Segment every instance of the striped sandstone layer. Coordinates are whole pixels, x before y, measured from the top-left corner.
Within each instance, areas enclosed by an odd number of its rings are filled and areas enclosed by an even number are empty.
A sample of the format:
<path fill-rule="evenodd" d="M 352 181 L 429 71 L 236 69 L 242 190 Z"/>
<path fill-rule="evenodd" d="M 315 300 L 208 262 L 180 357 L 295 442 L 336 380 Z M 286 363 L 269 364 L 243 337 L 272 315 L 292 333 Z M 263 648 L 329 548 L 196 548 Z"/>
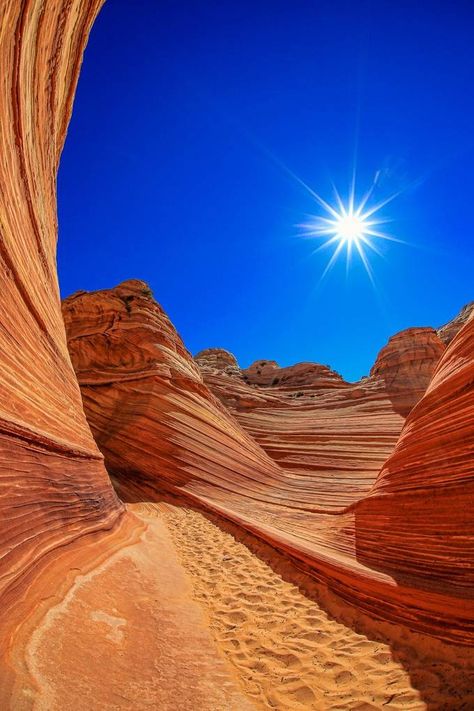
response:
<path fill-rule="evenodd" d="M 7 644 L 7 629 L 16 625 L 13 607 L 22 604 L 27 590 L 35 592 L 35 581 L 60 553 L 64 557 L 67 546 L 80 539 L 93 540 L 97 533 L 115 530 L 124 510 L 112 488 L 99 451 L 93 439 L 83 411 L 79 388 L 70 362 L 62 320 L 56 268 L 57 219 L 56 214 L 56 174 L 71 109 L 83 51 L 92 22 L 101 3 L 97 0 L 58 2 L 4 0 L 0 10 L 0 108 L 2 116 L 0 138 L 0 314 L 0 392 L 0 602 L 2 613 L 0 648 Z"/>
<path fill-rule="evenodd" d="M 185 576 L 163 528 L 125 511 L 114 491 L 84 415 L 80 392 L 67 350 L 56 272 L 56 172 L 70 113 L 84 45 L 100 2 L 93 0 L 44 1 L 6 0 L 0 7 L 1 132 L 0 171 L 1 196 L 0 211 L 0 509 L 0 709 L 15 711 L 114 708 L 145 708 L 176 709 L 176 699 L 184 711 L 218 711 L 254 708 L 240 691 L 209 634 L 202 612 L 189 596 Z"/>
<path fill-rule="evenodd" d="M 226 372 L 228 393 L 219 395 L 230 409 L 228 398 L 234 398 L 233 417 L 210 391 L 176 331 L 143 282 L 131 280 L 113 289 L 90 293 L 81 292 L 64 301 L 63 309 L 71 356 L 79 379 L 88 421 L 125 500 L 159 500 L 164 490 L 181 495 L 238 523 L 309 566 L 314 575 L 328 582 L 338 593 L 371 614 L 447 639 L 466 642 L 472 639 L 471 613 L 465 592 L 460 592 L 454 579 L 446 578 L 445 560 L 437 559 L 437 522 L 445 525 L 446 511 L 431 506 L 429 527 L 424 523 L 422 506 L 417 503 L 418 527 L 424 530 L 423 550 L 432 546 L 432 587 L 427 591 L 423 558 L 414 559 L 407 577 L 398 566 L 398 552 L 415 528 L 413 519 L 406 530 L 401 519 L 384 551 L 374 544 L 382 523 L 376 513 L 372 519 L 364 513 L 379 504 L 370 487 L 378 484 L 376 473 L 390 452 L 371 449 L 387 423 L 397 423 L 400 430 L 404 419 L 394 411 L 382 377 L 374 376 L 352 386 L 328 369 L 313 368 L 308 385 L 301 384 L 301 368 L 295 376 L 303 395 L 295 397 L 291 385 L 284 400 L 284 387 L 249 385 L 232 360 L 222 354 L 205 354 L 208 363 L 217 357 Z M 311 435 L 298 433 L 290 453 L 291 425 L 281 437 L 284 459 L 268 455 L 273 444 L 263 442 L 257 426 L 244 428 L 239 408 L 254 411 L 256 406 L 267 416 L 268 439 L 294 406 L 291 417 L 310 422 L 320 407 L 319 424 Z M 302 447 L 303 472 L 291 468 L 298 446 L 317 434 L 324 421 L 326 427 L 327 461 L 321 466 L 321 454 L 314 455 L 314 473 L 309 465 L 308 452 Z M 336 460 L 333 441 L 349 442 L 359 435 L 358 456 L 348 456 L 337 480 L 332 479 L 326 464 Z M 461 548 L 448 536 L 444 545 L 453 570 L 462 576 Z M 393 424 L 385 448 L 393 450 L 398 434 Z M 454 352 L 460 333 L 443 358 Z M 397 496 L 385 504 L 396 510 Z M 377 462 L 368 474 L 372 451 Z M 463 449 L 458 456 L 464 461 L 469 454 Z M 434 477 L 432 486 L 445 486 Z M 455 526 L 456 514 L 453 508 L 451 525 Z M 472 387 L 466 396 L 472 400 Z M 437 578 L 437 560 L 441 571 Z M 422 406 L 423 398 L 413 412 Z"/>
<path fill-rule="evenodd" d="M 394 448 L 406 415 L 422 396 L 445 347 L 432 328 L 412 328 L 395 335 L 381 351 L 371 372 L 371 376 L 353 384 L 345 382 L 340 375 L 326 366 L 313 363 L 301 363 L 281 369 L 274 361 L 257 361 L 248 368 L 240 371 L 234 357 L 226 351 L 210 349 L 198 353 L 195 358 L 203 374 L 204 381 L 245 429 L 277 463 L 295 477 L 310 482 L 315 498 L 326 509 L 339 509 L 357 500 L 370 489 L 382 465 Z"/>

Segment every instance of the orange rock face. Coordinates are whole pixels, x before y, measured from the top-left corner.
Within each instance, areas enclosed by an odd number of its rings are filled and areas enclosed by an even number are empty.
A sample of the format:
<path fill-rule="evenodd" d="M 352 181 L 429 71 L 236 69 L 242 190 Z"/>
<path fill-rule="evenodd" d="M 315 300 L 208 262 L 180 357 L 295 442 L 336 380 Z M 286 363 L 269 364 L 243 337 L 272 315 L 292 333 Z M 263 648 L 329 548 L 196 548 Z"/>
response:
<path fill-rule="evenodd" d="M 63 310 L 71 356 L 80 382 L 86 412 L 96 438 L 117 481 L 118 489 L 126 500 L 159 499 L 161 490 L 179 493 L 235 521 L 308 565 L 316 576 L 325 580 L 342 596 L 376 616 L 402 623 L 447 639 L 465 641 L 471 638 L 470 609 L 465 596 L 446 578 L 448 557 L 458 576 L 462 568 L 460 547 L 448 536 L 445 545 L 446 556 L 437 559 L 439 525 L 447 526 L 446 513 L 435 495 L 430 510 L 430 524 L 425 524 L 420 500 L 407 517 L 411 533 L 421 529 L 418 559 L 407 565 L 404 577 L 399 551 L 411 550 L 402 512 L 382 554 L 377 543 L 382 524 L 404 499 L 401 492 L 390 499 L 384 494 L 377 495 L 386 473 L 376 474 L 395 445 L 404 418 L 395 412 L 383 378 L 377 374 L 351 386 L 325 366 L 306 365 L 282 370 L 274 363 L 260 362 L 241 372 L 231 354 L 213 348 L 196 356 L 204 378 L 161 308 L 153 301 L 144 282 L 130 281 L 108 291 L 75 294 L 64 302 Z M 415 362 L 420 330 L 415 328 L 409 349 L 404 338 L 400 363 Z M 437 584 L 426 586 L 420 549 L 431 546 L 430 565 Z M 422 408 L 428 393 L 414 409 L 409 423 Z M 428 340 L 444 351 L 429 328 Z M 378 511 L 381 495 L 386 508 L 382 518 Z M 403 370 L 402 386 L 408 388 L 407 369 Z M 442 363 L 454 352 L 460 333 Z M 458 442 L 450 455 L 454 463 Z M 381 362 L 392 362 L 382 353 Z M 472 406 L 472 388 L 467 397 Z M 454 509 L 450 525 L 455 526 Z"/>
<path fill-rule="evenodd" d="M 281 369 L 273 362 L 259 361 L 236 377 L 235 372 L 220 371 L 203 363 L 200 356 L 198 360 L 206 384 L 251 436 L 292 478 L 294 485 L 303 486 L 309 491 L 311 505 L 328 510 L 339 510 L 356 500 L 371 487 L 381 466 L 394 447 L 404 422 L 403 418 L 396 412 L 381 380 L 376 378 L 367 378 L 356 384 L 347 383 L 336 373 L 326 366 L 304 363 Z"/>
<path fill-rule="evenodd" d="M 402 623 L 447 640 L 473 644 L 473 505 L 474 323 L 467 312 L 438 332 L 448 345 L 421 400 L 412 409 L 397 441 L 413 388 L 420 396 L 441 346 L 431 331 L 386 347 L 371 377 L 350 385 L 328 367 L 308 363 L 282 369 L 272 362 L 258 362 L 243 372 L 229 353 L 207 351 L 194 361 L 144 283 L 132 280 L 108 291 L 71 296 L 64 305 L 68 344 L 62 322 L 55 263 L 56 231 L 55 187 L 57 167 L 71 109 L 83 48 L 101 0 L 4 1 L 1 8 L 1 100 L 0 381 L 2 396 L 0 411 L 0 708 L 61 710 L 83 698 L 87 704 L 115 705 L 117 691 L 146 705 L 174 708 L 177 697 L 185 710 L 204 709 L 249 707 L 215 649 L 204 619 L 190 596 L 177 558 L 163 526 L 125 513 L 103 466 L 103 454 L 125 500 L 158 500 L 164 491 L 183 496 L 238 523 L 287 554 L 354 605 L 382 619 Z M 101 675 L 103 659 L 116 654 L 109 683 Z M 72 369 L 67 344 L 80 381 L 80 391 Z M 197 664 L 191 650 L 205 649 Z M 159 684 L 155 672 L 158 657 L 161 663 Z"/>
<path fill-rule="evenodd" d="M 395 410 L 406 417 L 425 392 L 436 366 L 446 347 L 433 328 L 412 328 L 403 331 L 393 336 L 379 354 L 370 374 L 383 380 L 388 395 L 391 400 Z"/>
<path fill-rule="evenodd" d="M 16 623 L 10 606 L 20 602 L 25 592 L 68 542 L 115 527 L 124 509 L 114 493 L 83 412 L 80 392 L 70 362 L 62 320 L 56 269 L 56 172 L 69 118 L 84 45 L 100 4 L 97 0 L 46 3 L 5 0 L 0 8 L 1 136 L 0 165 L 1 202 L 0 271 L 0 392 L 0 600 L 2 611 L 2 644 L 5 640 L 3 625 Z"/>
<path fill-rule="evenodd" d="M 84 405 L 94 436 L 105 457 L 108 469 L 117 478 L 119 492 L 128 500 L 153 498 L 156 488 L 181 490 L 201 499 L 211 496 L 217 501 L 228 502 L 235 495 L 240 497 L 243 490 L 256 499 L 275 501 L 285 495 L 284 478 L 279 468 L 237 423 L 205 385 L 199 369 L 163 310 L 151 297 L 151 292 L 144 282 L 130 280 L 113 289 L 94 293 L 78 293 L 63 301 L 63 311 L 70 353 L 81 388 Z"/>
<path fill-rule="evenodd" d="M 474 321 L 472 317 L 455 337 L 439 362 L 426 393 L 408 417 L 394 452 L 387 460 L 369 496 L 355 505 L 356 539 L 356 557 L 365 564 L 389 574 L 400 584 L 406 585 L 417 604 L 432 614 L 450 618 L 450 632 L 455 636 L 474 630 L 473 588 L 474 584 L 474 437 Z"/>
<path fill-rule="evenodd" d="M 381 351 L 369 377 L 354 384 L 346 383 L 340 375 L 327 366 L 311 363 L 301 363 L 281 369 L 275 361 L 258 360 L 248 368 L 240 371 L 233 355 L 216 348 L 201 352 L 196 357 L 206 383 L 245 429 L 279 465 L 294 475 L 311 482 L 314 500 L 326 508 L 339 509 L 357 500 L 370 489 L 382 465 L 393 449 L 403 425 L 403 419 L 424 393 L 436 365 L 446 348 L 432 328 L 412 328 L 395 335 Z"/>

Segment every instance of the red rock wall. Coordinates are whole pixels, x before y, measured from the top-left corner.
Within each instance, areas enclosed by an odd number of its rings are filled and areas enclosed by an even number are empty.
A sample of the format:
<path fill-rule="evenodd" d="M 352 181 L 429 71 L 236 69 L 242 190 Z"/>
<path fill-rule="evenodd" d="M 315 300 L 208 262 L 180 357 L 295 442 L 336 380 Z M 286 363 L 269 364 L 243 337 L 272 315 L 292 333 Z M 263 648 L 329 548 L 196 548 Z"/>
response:
<path fill-rule="evenodd" d="M 107 467 L 115 476 L 121 493 L 126 500 L 153 498 L 155 491 L 173 488 L 204 499 L 209 496 L 217 501 L 227 502 L 234 496 L 248 495 L 257 500 L 276 502 L 282 497 L 290 498 L 283 473 L 279 468 L 236 422 L 204 384 L 199 369 L 161 308 L 151 297 L 151 293 L 144 282 L 130 280 L 113 289 L 92 293 L 79 293 L 64 300 L 63 310 L 70 352 L 82 391 L 84 406 L 96 440 L 105 456 Z"/>
<path fill-rule="evenodd" d="M 21 598 L 30 583 L 65 544 L 92 532 L 112 528 L 124 510 L 114 493 L 83 412 L 80 393 L 69 358 L 62 319 L 56 269 L 56 173 L 68 123 L 84 46 L 100 0 L 75 0 L 54 2 L 3 0 L 0 10 L 0 109 L 1 113 L 0 144 L 0 326 L 0 521 L 0 599 L 3 622 L 13 622 L 6 610 Z"/>
<path fill-rule="evenodd" d="M 340 376 L 328 377 L 328 372 L 323 372 L 320 379 L 314 379 L 314 369 L 309 375 L 309 384 L 288 385 L 287 381 L 269 386 L 249 385 L 245 380 L 203 369 L 204 381 L 250 435 L 284 470 L 291 474 L 294 482 L 304 486 L 310 491 L 312 504 L 327 510 L 338 510 L 357 500 L 370 489 L 384 461 L 393 450 L 404 422 L 403 418 L 396 413 L 381 381 L 374 379 L 366 379 L 354 385 L 344 382 Z"/>
<path fill-rule="evenodd" d="M 281 467 L 300 480 L 306 481 L 320 507 L 336 510 L 353 503 L 370 490 L 384 461 L 392 452 L 407 414 L 423 395 L 436 365 L 446 347 L 432 328 L 413 328 L 396 334 L 381 351 L 371 372 L 371 377 L 354 384 L 347 383 L 327 366 L 311 363 L 301 363 L 281 369 L 275 361 L 258 360 L 248 368 L 240 371 L 234 357 L 226 351 L 215 349 L 201 352 L 196 357 L 206 383 L 244 428 Z"/>
<path fill-rule="evenodd" d="M 199 357 L 206 380 L 223 401 L 232 403 L 235 420 L 204 384 L 200 373 L 165 314 L 153 300 L 142 282 L 130 281 L 110 290 L 70 297 L 63 305 L 71 355 L 81 384 L 85 407 L 94 433 L 116 478 L 119 491 L 127 500 L 159 499 L 163 490 L 181 494 L 242 525 L 305 564 L 343 597 L 375 616 L 401 623 L 446 639 L 467 642 L 472 639 L 473 610 L 466 591 L 463 568 L 472 558 L 469 508 L 458 518 L 460 488 L 450 500 L 450 509 L 443 507 L 443 496 L 450 497 L 451 481 L 437 478 L 429 451 L 433 444 L 428 436 L 421 440 L 421 449 L 406 465 L 408 473 L 402 487 L 389 497 L 384 491 L 385 468 L 370 491 L 376 477 L 375 468 L 358 482 L 356 462 L 367 468 L 381 456 L 376 444 L 390 422 L 404 422 L 393 410 L 380 377 L 368 378 L 353 386 L 339 381 L 339 386 L 321 388 L 313 377 L 303 396 L 294 399 L 291 387 L 248 385 L 234 362 L 215 353 Z M 446 407 L 452 407 L 451 416 L 465 423 L 460 440 L 440 442 L 439 457 L 447 457 L 446 467 L 459 470 L 460 461 L 471 481 L 470 451 L 461 445 L 470 430 L 468 411 L 457 399 L 455 384 L 450 378 L 444 386 Z M 261 418 L 265 412 L 270 441 L 260 446 L 239 425 L 246 410 L 254 419 L 256 406 Z M 472 368 L 472 345 L 461 346 L 459 333 L 433 377 L 451 370 L 461 348 L 468 368 Z M 418 421 L 416 413 L 425 412 L 434 430 L 445 427 L 430 399 L 431 388 L 410 416 L 407 426 Z M 427 450 L 426 483 L 411 500 L 405 496 L 408 487 Z M 328 460 L 334 463 L 341 454 L 345 459 L 345 475 L 327 477 Z M 350 455 L 343 450 L 355 438 L 366 448 Z M 466 543 L 453 535 L 458 520 L 470 539 Z M 472 407 L 472 389 L 465 380 L 460 385 Z M 258 418 L 246 428 L 258 431 L 254 439 L 263 439 Z M 277 445 L 279 436 L 286 468 L 278 466 Z M 308 443 L 313 442 L 314 471 L 308 465 Z M 312 420 L 317 419 L 319 432 L 303 432 Z M 307 468 L 303 474 L 296 469 L 298 451 Z M 345 499 L 357 502 L 346 508 L 340 507 Z M 389 428 L 392 450 L 397 435 Z M 426 521 L 423 506 L 426 498 L 429 517 Z M 273 452 L 274 462 L 262 449 Z M 292 456 L 296 467 L 286 466 Z M 340 450 L 334 448 L 339 436 Z"/>
<path fill-rule="evenodd" d="M 433 328 L 410 328 L 394 335 L 380 352 L 370 374 L 381 379 L 395 410 L 405 418 L 425 392 L 436 366 L 445 350 L 445 346 Z"/>
<path fill-rule="evenodd" d="M 369 496 L 354 506 L 357 559 L 370 567 L 388 574 L 398 583 L 416 590 L 416 605 L 445 620 L 448 633 L 454 636 L 474 631 L 474 348 L 474 320 L 471 319 L 456 335 L 440 361 L 425 395 L 409 415 L 394 452 L 387 460 Z"/>

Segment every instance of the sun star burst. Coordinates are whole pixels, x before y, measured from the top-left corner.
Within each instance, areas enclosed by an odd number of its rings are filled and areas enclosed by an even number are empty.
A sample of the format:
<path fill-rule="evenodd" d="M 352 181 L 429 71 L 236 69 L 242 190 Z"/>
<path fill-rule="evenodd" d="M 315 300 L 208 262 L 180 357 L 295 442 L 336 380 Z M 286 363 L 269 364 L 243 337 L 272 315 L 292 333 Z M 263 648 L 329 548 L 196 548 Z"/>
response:
<path fill-rule="evenodd" d="M 355 205 L 355 190 L 353 184 L 350 191 L 349 198 L 345 204 L 338 192 L 334 187 L 335 199 L 335 204 L 331 205 L 311 190 L 311 194 L 319 205 L 325 210 L 326 215 L 311 215 L 309 221 L 301 225 L 304 236 L 324 240 L 314 252 L 334 246 L 334 251 L 322 275 L 321 279 L 327 274 L 334 265 L 338 257 L 345 248 L 346 254 L 346 270 L 350 265 L 353 250 L 357 253 L 370 279 L 373 283 L 373 275 L 367 254 L 367 249 L 383 257 L 375 242 L 379 240 L 402 241 L 382 231 L 380 226 L 388 221 L 377 216 L 378 211 L 398 196 L 395 194 L 369 208 L 367 205 L 377 183 L 377 174 L 373 184 L 359 203 Z"/>

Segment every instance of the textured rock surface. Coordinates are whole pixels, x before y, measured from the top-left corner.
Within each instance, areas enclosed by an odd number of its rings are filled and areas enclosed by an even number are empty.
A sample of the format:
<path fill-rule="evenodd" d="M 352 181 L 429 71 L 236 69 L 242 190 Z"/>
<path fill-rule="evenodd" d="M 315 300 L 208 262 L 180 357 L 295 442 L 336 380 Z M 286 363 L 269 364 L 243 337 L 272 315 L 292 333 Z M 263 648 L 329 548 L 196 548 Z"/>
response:
<path fill-rule="evenodd" d="M 388 395 L 396 411 L 406 417 L 425 392 L 435 368 L 445 349 L 445 345 L 433 328 L 410 328 L 394 335 L 380 352 L 370 374 L 383 380 Z"/>
<path fill-rule="evenodd" d="M 349 384 L 323 366 L 302 363 L 303 368 L 297 367 L 280 369 L 282 381 L 269 386 L 256 385 L 219 372 L 203 369 L 204 381 L 251 436 L 284 470 L 291 474 L 295 485 L 304 484 L 310 490 L 312 504 L 327 509 L 339 509 L 356 500 L 371 487 L 381 466 L 394 447 L 403 424 L 403 418 L 395 411 L 380 379 L 366 379 L 356 384 Z M 293 376 L 299 383 L 294 384 Z"/>
<path fill-rule="evenodd" d="M 15 709 L 113 708 L 176 707 L 202 711 L 253 707 L 241 694 L 205 628 L 204 619 L 187 595 L 181 570 L 162 526 L 124 512 L 111 486 L 82 411 L 81 396 L 71 368 L 61 316 L 55 266 L 56 219 L 55 188 L 57 165 L 70 113 L 84 43 L 100 2 L 84 0 L 50 2 L 5 0 L 0 10 L 1 125 L 0 358 L 0 603 L 0 707 Z M 427 393 L 410 415 L 400 441 L 369 495 L 343 511 L 344 501 L 358 499 L 372 477 L 383 450 L 373 456 L 372 430 L 378 418 L 377 442 L 387 448 L 402 418 L 387 409 L 380 377 L 350 387 L 328 368 L 306 364 L 289 369 L 256 365 L 246 377 L 228 356 L 204 356 L 208 369 L 238 384 L 234 412 L 257 407 L 277 411 L 283 424 L 290 409 L 304 424 L 289 448 L 288 429 L 281 438 L 285 461 L 284 469 L 257 444 L 269 423 L 254 425 L 254 440 L 204 384 L 201 373 L 144 284 L 133 281 L 99 295 L 77 295 L 66 303 L 71 348 L 93 430 L 127 498 L 159 498 L 161 489 L 179 493 L 237 522 L 292 556 L 353 603 L 379 617 L 403 622 L 450 640 L 472 642 L 472 321 L 453 339 Z M 295 456 L 308 437 L 314 396 L 321 396 L 319 449 L 335 462 L 339 455 L 332 453 L 335 410 L 340 422 L 341 453 L 352 438 L 358 440 L 358 453 L 339 469 L 346 472 L 324 501 L 327 484 L 305 470 L 314 450 L 302 455 L 304 472 L 298 472 Z M 372 459 L 370 476 L 354 477 L 355 463 Z"/>
<path fill-rule="evenodd" d="M 45 3 L 5 0 L 0 7 L 0 62 L 1 84 L 0 179 L 1 191 L 0 214 L 0 394 L 0 563 L 1 645 L 7 645 L 7 628 L 17 625 L 16 615 L 26 615 L 26 607 L 14 613 L 12 606 L 23 605 L 25 592 L 45 594 L 36 578 L 73 542 L 101 530 L 113 529 L 124 511 L 112 488 L 83 412 L 80 393 L 69 358 L 62 320 L 56 269 L 56 172 L 70 113 L 84 45 L 100 2 L 94 0 Z"/>
<path fill-rule="evenodd" d="M 279 468 L 237 423 L 205 385 L 198 367 L 160 306 L 154 301 L 146 283 L 130 279 L 114 289 L 91 293 L 78 293 L 64 300 L 63 310 L 70 352 L 81 388 L 84 405 L 93 433 L 105 457 L 108 469 L 117 477 L 119 489 L 127 499 L 152 497 L 156 487 L 178 489 L 203 499 L 209 495 L 228 503 L 234 495 L 241 496 L 243 491 L 257 500 L 278 502 L 282 497 L 290 498 L 284 475 Z"/>
<path fill-rule="evenodd" d="M 256 706 L 241 692 L 230 667 L 212 639 L 203 611 L 191 597 L 190 586 L 165 527 L 156 517 L 137 512 L 145 527 L 142 540 L 108 555 L 104 562 L 89 573 L 80 575 L 66 596 L 50 609 L 45 617 L 37 623 L 26 649 L 26 671 L 20 664 L 13 710 L 31 708 L 27 703 L 34 699 L 34 711 L 91 711 L 135 711 L 144 709 L 196 711 L 252 711 Z"/>
<path fill-rule="evenodd" d="M 469 319 L 474 311 L 474 301 L 463 307 L 457 316 L 446 324 L 438 329 L 438 335 L 445 344 L 448 345 L 459 331 Z"/>
<path fill-rule="evenodd" d="M 207 370 L 225 373 L 238 377 L 242 377 L 241 372 L 236 359 L 235 356 L 225 349 L 215 348 L 209 348 L 211 349 L 206 349 L 196 354 L 195 359 L 201 370 Z"/>
<path fill-rule="evenodd" d="M 436 365 L 446 347 L 432 328 L 412 328 L 395 335 L 381 351 L 371 372 L 371 377 L 354 384 L 347 383 L 329 367 L 313 363 L 301 363 L 281 369 L 275 361 L 258 360 L 247 369 L 239 370 L 234 357 L 225 350 L 226 361 L 196 357 L 206 383 L 238 421 L 276 462 L 296 476 L 309 480 L 318 503 L 327 508 L 340 508 L 353 502 L 370 489 L 383 463 L 394 447 L 405 417 L 424 393 Z M 232 370 L 222 365 L 231 359 L 233 364 Z"/>
<path fill-rule="evenodd" d="M 251 385 L 266 386 L 280 386 L 285 387 L 312 386 L 321 388 L 325 387 L 338 386 L 344 383 L 342 377 L 328 366 L 311 363 L 299 363 L 291 366 L 280 368 L 275 361 L 269 361 L 261 360 L 255 362 L 248 368 L 242 371 L 244 380 Z"/>
<path fill-rule="evenodd" d="M 0 173 L 1 194 L 0 211 L 0 516 L 0 709 L 110 709 L 155 707 L 174 710 L 178 697 L 180 708 L 201 711 L 254 708 L 240 692 L 211 639 L 201 612 L 186 593 L 184 575 L 163 531 L 126 512 L 115 494 L 83 412 L 82 400 L 67 349 L 56 274 L 56 171 L 70 112 L 84 45 L 100 2 L 84 0 L 50 2 L 6 0 L 0 7 L 1 130 Z"/>
<path fill-rule="evenodd" d="M 425 395 L 409 415 L 395 450 L 384 466 L 369 496 L 354 506 L 356 533 L 356 553 L 357 559 L 392 576 L 397 581 L 411 588 L 411 595 L 417 597 L 417 603 L 433 614 L 451 616 L 452 629 L 473 630 L 474 624 L 474 419 L 474 321 L 471 317 L 453 340 L 440 361 Z"/>
<path fill-rule="evenodd" d="M 394 516 L 399 501 L 404 501 L 402 490 L 389 499 L 383 492 L 384 513 L 379 515 L 380 498 L 374 494 L 386 475 L 375 482 L 378 470 L 394 446 L 404 420 L 394 410 L 382 377 L 374 376 L 351 386 L 327 368 L 292 369 L 298 386 L 248 384 L 229 354 L 199 355 L 205 380 L 234 413 L 233 418 L 205 385 L 198 368 L 160 307 L 153 301 L 144 282 L 130 281 L 108 291 L 75 294 L 65 301 L 63 309 L 71 355 L 81 386 L 85 408 L 97 441 L 117 479 L 119 492 L 128 500 L 159 499 L 163 490 L 181 494 L 239 523 L 301 561 L 342 596 L 373 615 L 405 624 L 444 638 L 466 642 L 472 638 L 472 606 L 466 593 L 465 560 L 461 545 L 448 533 L 456 524 L 455 507 L 448 513 L 442 504 L 443 481 L 429 506 L 429 525 L 424 518 L 421 489 L 405 526 L 403 516 Z M 449 456 L 447 467 L 456 467 L 460 458 L 470 474 L 469 455 L 458 439 L 451 450 L 441 447 Z M 419 530 L 419 553 L 403 574 L 403 549 L 415 551 L 407 541 Z M 382 550 L 376 541 L 391 516 L 396 522 Z M 452 362 L 461 337 L 460 333 L 441 362 Z M 423 549 L 429 549 L 431 583 L 427 583 Z M 252 366 L 257 378 L 276 364 Z M 453 382 L 447 382 L 446 393 L 453 392 L 453 412 L 458 408 Z M 405 487 L 416 486 L 408 462 Z M 472 369 L 472 344 L 465 349 L 467 366 Z M 473 391 L 466 384 L 466 401 L 472 406 Z M 412 413 L 424 412 L 426 395 Z M 458 415 L 470 427 L 465 407 Z M 448 530 L 446 541 L 439 540 L 439 530 Z M 428 436 L 423 445 L 427 452 L 433 444 Z M 464 549 L 472 562 L 471 542 Z M 434 491 L 437 485 L 436 473 L 431 474 Z M 433 411 L 437 432 L 439 412 Z M 450 579 L 448 569 L 457 573 Z"/>

